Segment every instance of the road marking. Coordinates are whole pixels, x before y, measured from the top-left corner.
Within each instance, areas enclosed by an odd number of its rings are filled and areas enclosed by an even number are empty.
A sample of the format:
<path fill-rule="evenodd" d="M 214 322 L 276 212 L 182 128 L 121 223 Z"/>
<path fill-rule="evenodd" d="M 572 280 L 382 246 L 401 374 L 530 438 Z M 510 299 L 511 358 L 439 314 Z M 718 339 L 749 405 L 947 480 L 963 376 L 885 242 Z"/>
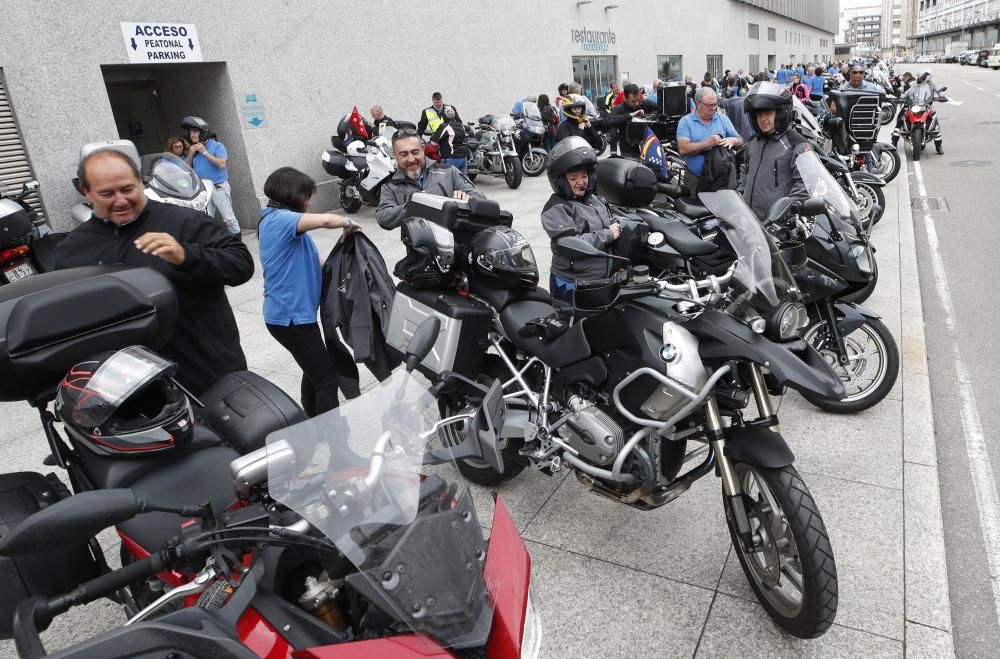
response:
<path fill-rule="evenodd" d="M 957 106 L 963 105 L 964 101 L 959 101 L 952 98 L 949 98 L 947 102 L 945 103 Z M 1000 94 L 997 95 L 1000 96 Z"/>
<path fill-rule="evenodd" d="M 960 403 L 960 412 L 983 538 L 990 574 L 997 620 L 1000 621 L 1000 502 L 971 382 L 955 338 L 956 319 L 934 222 L 931 213 L 924 213 L 923 217 L 937 292 L 945 318 L 946 326 L 952 336 L 952 352 L 956 370 Z M 913 162 L 913 168 L 920 196 L 927 197 L 920 162 Z"/>

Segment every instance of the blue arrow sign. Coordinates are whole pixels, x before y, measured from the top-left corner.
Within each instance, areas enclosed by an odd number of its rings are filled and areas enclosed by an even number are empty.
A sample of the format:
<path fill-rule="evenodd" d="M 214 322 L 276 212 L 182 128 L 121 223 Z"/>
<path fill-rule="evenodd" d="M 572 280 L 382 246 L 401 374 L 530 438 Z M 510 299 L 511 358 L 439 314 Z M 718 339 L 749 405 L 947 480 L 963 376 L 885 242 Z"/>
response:
<path fill-rule="evenodd" d="M 264 120 L 258 117 L 255 117 L 249 120 L 250 125 L 251 123 L 254 127 L 258 127 Z"/>

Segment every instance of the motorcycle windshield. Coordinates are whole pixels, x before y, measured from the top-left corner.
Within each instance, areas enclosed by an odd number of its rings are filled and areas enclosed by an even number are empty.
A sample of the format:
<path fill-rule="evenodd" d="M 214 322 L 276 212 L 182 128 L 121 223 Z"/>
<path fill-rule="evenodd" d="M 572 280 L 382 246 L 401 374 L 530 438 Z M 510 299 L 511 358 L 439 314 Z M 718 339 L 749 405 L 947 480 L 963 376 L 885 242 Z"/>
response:
<path fill-rule="evenodd" d="M 514 119 L 508 115 L 502 116 L 495 116 L 491 126 L 494 129 L 498 131 L 513 131 L 515 127 Z"/>
<path fill-rule="evenodd" d="M 733 276 L 742 289 L 738 302 L 745 301 L 764 316 L 784 301 L 798 298 L 798 290 L 795 286 L 793 277 L 770 236 L 763 229 L 759 221 L 742 197 L 734 189 L 699 194 L 702 204 L 710 210 L 719 221 L 720 226 L 737 258 L 737 267 Z"/>
<path fill-rule="evenodd" d="M 395 622 L 391 626 L 402 633 L 409 631 L 428 636 L 444 647 L 469 647 L 485 645 L 493 615 L 483 574 L 487 547 L 472 496 L 452 461 L 425 467 L 425 455 L 438 440 L 433 426 L 438 419 L 436 400 L 416 378 L 401 369 L 363 395 L 317 417 L 268 435 L 268 493 L 277 501 L 297 513 L 325 535 L 356 569 L 345 576 L 346 585 Z"/>
<path fill-rule="evenodd" d="M 808 151 L 801 154 L 796 158 L 795 165 L 801 176 L 804 185 L 811 197 L 824 199 L 828 208 L 838 215 L 840 219 L 851 224 L 858 224 L 860 217 L 859 209 L 825 167 L 815 152 Z"/>
<path fill-rule="evenodd" d="M 143 181 L 151 188 L 166 195 L 182 199 L 193 199 L 203 190 L 203 183 L 191 167 L 183 160 L 169 153 L 148 154 L 142 157 L 142 173 Z"/>
<path fill-rule="evenodd" d="M 820 135 L 822 132 L 816 117 L 798 98 L 793 95 L 792 100 L 793 107 L 800 122 L 813 130 L 816 135 Z"/>
<path fill-rule="evenodd" d="M 526 119 L 541 121 L 542 119 L 540 111 L 536 103 L 532 102 L 524 102 L 522 108 L 522 113 Z"/>

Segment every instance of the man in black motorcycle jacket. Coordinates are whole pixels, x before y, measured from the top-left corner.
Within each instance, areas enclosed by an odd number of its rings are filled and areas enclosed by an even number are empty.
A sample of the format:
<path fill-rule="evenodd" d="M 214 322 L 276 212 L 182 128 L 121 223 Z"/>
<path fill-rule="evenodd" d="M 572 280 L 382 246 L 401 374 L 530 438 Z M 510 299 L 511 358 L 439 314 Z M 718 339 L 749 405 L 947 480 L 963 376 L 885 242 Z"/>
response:
<path fill-rule="evenodd" d="M 758 217 L 764 219 L 771 205 L 782 197 L 804 199 L 809 197 L 800 174 L 794 165 L 795 159 L 800 153 L 812 150 L 806 139 L 790 128 L 790 120 L 792 109 L 791 92 L 780 84 L 769 82 L 758 82 L 752 86 L 745 100 L 745 108 L 757 135 L 747 143 L 737 190 Z"/>
<path fill-rule="evenodd" d="M 247 369 L 247 363 L 241 347 L 237 323 L 225 291 L 225 285 L 236 286 L 249 280 L 254 272 L 253 257 L 238 235 L 234 235 L 200 211 L 146 199 L 137 161 L 117 150 L 98 150 L 82 160 L 78 173 L 81 189 L 94 207 L 94 217 L 71 231 L 57 248 L 56 267 L 60 269 L 88 265 L 115 264 L 150 267 L 164 274 L 177 289 L 178 321 L 169 342 L 159 352 L 178 364 L 177 380 L 197 397 L 226 374 Z"/>
<path fill-rule="evenodd" d="M 647 115 L 654 116 L 658 114 L 659 106 L 651 100 L 643 98 L 641 91 L 636 84 L 629 83 L 623 88 L 624 96 L 623 102 L 615 108 L 609 117 L 603 120 L 601 128 L 606 130 L 617 128 L 620 132 L 620 147 L 622 156 L 638 158 L 640 154 L 640 143 L 633 143 L 626 139 L 626 132 L 627 124 L 634 118 L 641 118 Z"/>
<path fill-rule="evenodd" d="M 471 197 L 485 197 L 460 171 L 449 165 L 426 160 L 420 138 L 412 131 L 398 131 L 393 138 L 392 145 L 398 168 L 391 178 L 383 184 L 379 205 L 376 211 L 376 219 L 382 228 L 391 230 L 402 225 L 407 218 L 406 205 L 414 192 L 424 192 L 466 201 Z"/>

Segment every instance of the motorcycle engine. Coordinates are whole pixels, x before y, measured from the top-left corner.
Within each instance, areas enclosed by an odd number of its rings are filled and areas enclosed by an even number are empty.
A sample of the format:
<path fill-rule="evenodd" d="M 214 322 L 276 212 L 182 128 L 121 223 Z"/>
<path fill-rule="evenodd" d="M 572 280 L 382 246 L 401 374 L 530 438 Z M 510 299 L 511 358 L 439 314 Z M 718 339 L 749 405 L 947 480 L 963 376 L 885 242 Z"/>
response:
<path fill-rule="evenodd" d="M 691 392 L 701 391 L 708 379 L 708 374 L 699 354 L 697 338 L 689 331 L 682 326 L 672 321 L 663 322 L 662 337 L 663 341 L 659 354 L 659 360 L 664 366 L 664 374 L 677 385 Z M 654 419 L 666 420 L 691 400 L 679 390 L 661 383 L 642 404 L 641 413 Z"/>
<path fill-rule="evenodd" d="M 612 463 L 624 444 L 624 431 L 612 418 L 588 401 L 578 396 L 572 396 L 568 401 L 568 406 L 574 413 L 564 427 L 564 437 L 568 444 L 578 451 L 583 458 L 594 464 L 603 466 Z"/>

